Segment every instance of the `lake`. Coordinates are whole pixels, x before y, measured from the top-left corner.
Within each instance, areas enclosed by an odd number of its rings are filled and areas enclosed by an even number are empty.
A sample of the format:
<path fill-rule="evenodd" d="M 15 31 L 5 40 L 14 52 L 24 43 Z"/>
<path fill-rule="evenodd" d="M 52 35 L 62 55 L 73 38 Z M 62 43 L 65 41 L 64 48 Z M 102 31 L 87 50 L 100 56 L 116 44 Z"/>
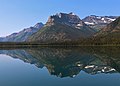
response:
<path fill-rule="evenodd" d="M 10 49 L 0 49 L 0 86 L 120 86 L 120 48 L 118 47 L 61 47 L 41 47 L 39 48 L 32 48 L 16 49 L 18 48 Z"/>

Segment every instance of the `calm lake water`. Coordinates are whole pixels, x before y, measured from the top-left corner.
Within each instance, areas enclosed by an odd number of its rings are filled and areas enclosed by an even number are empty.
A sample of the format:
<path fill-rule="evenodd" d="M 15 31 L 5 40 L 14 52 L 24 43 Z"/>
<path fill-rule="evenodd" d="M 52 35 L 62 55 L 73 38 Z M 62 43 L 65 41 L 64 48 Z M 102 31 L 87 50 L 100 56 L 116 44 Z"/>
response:
<path fill-rule="evenodd" d="M 10 50 L 5 49 L 1 49 L 0 52 L 0 86 L 120 86 L 120 48 L 118 47 L 81 47 L 77 48 L 40 48 L 20 49 L 8 49 Z"/>

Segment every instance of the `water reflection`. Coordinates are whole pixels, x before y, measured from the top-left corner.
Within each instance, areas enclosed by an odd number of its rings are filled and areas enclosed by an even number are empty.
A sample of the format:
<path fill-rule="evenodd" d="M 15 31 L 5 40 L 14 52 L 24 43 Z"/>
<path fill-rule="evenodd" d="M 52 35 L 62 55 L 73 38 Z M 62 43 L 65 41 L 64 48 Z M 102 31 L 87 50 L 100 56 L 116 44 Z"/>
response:
<path fill-rule="evenodd" d="M 23 61 L 28 63 L 33 64 L 39 68 L 41 68 L 46 67 L 51 75 L 54 75 L 58 77 L 74 77 L 80 73 L 82 71 L 83 71 L 89 74 L 93 75 L 103 73 L 107 74 L 108 73 L 115 73 L 120 72 L 120 51 L 119 47 L 115 48 L 117 47 L 81 47 L 77 48 L 40 48 L 22 49 L 4 50 L 0 50 L 0 54 L 5 54 L 10 56 L 14 58 L 17 58 Z"/>

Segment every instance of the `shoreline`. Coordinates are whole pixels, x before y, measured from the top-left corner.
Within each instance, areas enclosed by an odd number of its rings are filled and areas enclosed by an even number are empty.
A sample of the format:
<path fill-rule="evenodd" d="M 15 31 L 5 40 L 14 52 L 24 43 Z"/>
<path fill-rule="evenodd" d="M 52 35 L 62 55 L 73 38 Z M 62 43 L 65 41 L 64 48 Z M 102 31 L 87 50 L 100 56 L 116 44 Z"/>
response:
<path fill-rule="evenodd" d="M 70 44 L 59 44 L 61 43 L 57 44 L 58 43 L 54 44 L 50 44 L 36 43 L 27 43 L 19 42 L 21 43 L 16 42 L 18 43 L 14 42 L 3 42 L 1 43 L 0 44 L 0 48 L 27 48 L 32 47 L 30 48 L 35 47 L 120 47 L 120 44 L 111 44 L 97 45 L 93 44 L 91 45 L 83 44 L 85 45 L 81 44 L 77 43 L 78 44 L 73 43 L 73 44 L 68 43 Z"/>

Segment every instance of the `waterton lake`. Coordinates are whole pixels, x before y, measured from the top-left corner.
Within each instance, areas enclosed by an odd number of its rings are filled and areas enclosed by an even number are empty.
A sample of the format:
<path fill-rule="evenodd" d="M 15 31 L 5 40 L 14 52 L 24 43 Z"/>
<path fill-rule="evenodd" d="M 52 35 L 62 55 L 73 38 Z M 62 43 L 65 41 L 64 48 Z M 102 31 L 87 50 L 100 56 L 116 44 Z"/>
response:
<path fill-rule="evenodd" d="M 16 49 L 18 48 L 4 49 L 0 49 L 0 86 L 120 86 L 120 47 L 40 47 L 38 48 L 23 48 Z"/>

